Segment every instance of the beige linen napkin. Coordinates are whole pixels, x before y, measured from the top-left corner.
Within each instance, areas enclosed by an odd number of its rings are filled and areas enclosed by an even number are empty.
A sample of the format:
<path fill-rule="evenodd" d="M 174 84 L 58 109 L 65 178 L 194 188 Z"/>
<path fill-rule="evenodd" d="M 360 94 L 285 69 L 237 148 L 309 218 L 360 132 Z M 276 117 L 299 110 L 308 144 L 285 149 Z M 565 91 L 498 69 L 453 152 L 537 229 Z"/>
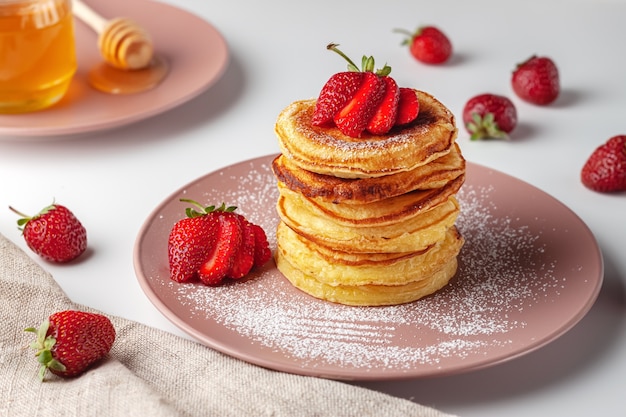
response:
<path fill-rule="evenodd" d="M 445 417 L 441 412 L 406 400 L 336 381 L 293 375 L 265 369 L 230 357 L 187 339 L 119 317 L 110 317 L 117 331 L 117 338 L 109 357 L 77 379 L 63 379 L 48 373 L 46 382 L 42 383 L 37 378 L 38 365 L 29 346 L 33 335 L 22 330 L 26 327 L 38 324 L 54 312 L 66 309 L 91 310 L 69 300 L 50 274 L 45 271 L 22 250 L 0 234 L 0 416 L 22 417 L 57 416 L 97 417 L 116 416 L 238 416 L 406 416 Z"/>

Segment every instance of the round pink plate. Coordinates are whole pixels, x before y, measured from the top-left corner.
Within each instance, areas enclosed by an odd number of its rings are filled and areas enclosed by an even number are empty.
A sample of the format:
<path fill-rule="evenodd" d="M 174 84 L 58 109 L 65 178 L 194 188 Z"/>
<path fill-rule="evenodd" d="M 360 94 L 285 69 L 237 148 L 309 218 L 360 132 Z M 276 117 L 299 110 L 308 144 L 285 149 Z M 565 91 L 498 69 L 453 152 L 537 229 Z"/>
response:
<path fill-rule="evenodd" d="M 150 0 L 111 0 L 98 2 L 86 1 L 98 13 L 107 18 L 125 16 L 134 20 L 151 34 L 155 49 L 155 53 L 167 60 L 170 66 L 170 73 L 156 88 L 142 93 L 125 95 L 113 95 L 100 92 L 90 87 L 87 80 L 87 72 L 102 60 L 98 52 L 96 32 L 75 17 L 75 24 L 78 70 L 65 97 L 57 104 L 43 111 L 14 115 L 0 115 L 0 138 L 12 137 L 57 138 L 61 135 L 68 135 L 110 129 L 136 122 L 164 112 L 190 100 L 206 90 L 221 77 L 227 65 L 229 57 L 227 46 L 221 34 L 207 22 L 194 15 L 170 5 Z"/>
<path fill-rule="evenodd" d="M 179 202 L 179 198 L 189 198 L 203 203 L 237 205 L 239 212 L 265 228 L 271 245 L 275 248 L 275 228 L 278 221 L 275 208 L 278 193 L 271 169 L 272 156 L 265 156 L 226 167 L 196 180 L 172 194 L 149 215 L 136 240 L 134 260 L 139 283 L 156 308 L 178 327 L 209 347 L 245 361 L 275 370 L 305 375 L 348 380 L 376 380 L 424 377 L 464 372 L 494 365 L 528 353 L 554 340 L 571 328 L 587 313 L 597 297 L 603 278 L 603 262 L 597 243 L 587 226 L 570 210 L 557 200 L 527 183 L 485 167 L 468 162 L 466 182 L 458 196 L 463 209 L 457 224 L 466 241 L 459 258 L 459 271 L 448 286 L 431 296 L 406 305 L 368 308 L 343 306 L 315 299 L 294 288 L 279 272 L 272 261 L 245 280 L 229 282 L 219 287 L 175 283 L 168 278 L 167 239 L 173 223 L 185 216 L 186 203 Z"/>

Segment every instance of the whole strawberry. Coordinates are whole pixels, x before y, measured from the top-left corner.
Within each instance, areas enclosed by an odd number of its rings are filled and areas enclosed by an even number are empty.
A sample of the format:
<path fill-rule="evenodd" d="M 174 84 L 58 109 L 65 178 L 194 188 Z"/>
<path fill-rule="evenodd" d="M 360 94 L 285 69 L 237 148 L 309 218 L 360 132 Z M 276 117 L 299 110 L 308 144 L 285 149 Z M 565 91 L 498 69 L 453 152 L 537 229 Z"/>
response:
<path fill-rule="evenodd" d="M 512 74 L 511 82 L 514 92 L 522 99 L 530 103 L 538 105 L 546 105 L 555 101 L 560 93 L 560 89 L 559 72 L 554 62 L 549 57 L 543 57 L 533 56 L 525 61 L 517 65 Z"/>
<path fill-rule="evenodd" d="M 611 138 L 604 144 L 598 147 L 591 155 L 584 165 L 581 172 L 581 180 L 584 185 L 592 190 L 600 192 L 613 192 L 626 191 L 626 135 L 618 135 Z"/>
<path fill-rule="evenodd" d="M 464 107 L 463 112 L 463 121 L 467 130 L 471 135 L 471 140 L 484 139 L 482 138 L 507 139 L 509 134 L 513 131 L 517 124 L 517 112 L 515 107 L 511 100 L 506 97 L 494 94 L 486 93 L 474 97 L 469 100 Z"/>
<path fill-rule="evenodd" d="M 425 26 L 419 28 L 413 33 L 403 29 L 396 30 L 396 32 L 403 33 L 408 36 L 401 45 L 408 45 L 410 52 L 415 59 L 424 63 L 431 64 L 440 64 L 446 62 L 452 54 L 452 45 L 448 37 L 439 29 L 433 26 Z"/>
<path fill-rule="evenodd" d="M 30 217 L 10 207 L 12 211 L 21 216 L 17 223 L 29 248 L 46 260 L 59 263 L 69 262 L 83 253 L 87 246 L 87 239 L 86 230 L 72 212 L 64 206 L 52 203 L 34 216 Z"/>
<path fill-rule="evenodd" d="M 47 370 L 61 377 L 73 377 L 79 375 L 85 371 L 93 364 L 107 355 L 115 341 L 116 333 L 114 326 L 107 317 L 99 314 L 73 310 L 65 310 L 50 315 L 48 319 L 44 321 L 38 329 L 31 327 L 24 330 L 28 332 L 36 333 L 37 339 L 29 345 L 36 350 L 36 355 L 40 364 L 39 375 L 40 380 L 43 381 Z"/>

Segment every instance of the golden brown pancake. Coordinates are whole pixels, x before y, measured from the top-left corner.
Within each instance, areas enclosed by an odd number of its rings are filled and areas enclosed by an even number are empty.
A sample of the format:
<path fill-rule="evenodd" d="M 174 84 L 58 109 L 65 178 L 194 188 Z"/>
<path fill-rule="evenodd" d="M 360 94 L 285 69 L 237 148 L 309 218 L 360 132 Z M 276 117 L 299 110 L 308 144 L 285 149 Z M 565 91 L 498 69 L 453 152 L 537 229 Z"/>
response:
<path fill-rule="evenodd" d="M 463 239 L 455 227 L 451 227 L 446 233 L 444 239 L 423 250 L 410 253 L 363 254 L 342 252 L 318 245 L 311 241 L 299 235 L 283 223 L 279 223 L 277 230 L 278 248 L 284 258 L 294 267 L 314 277 L 320 282 L 333 286 L 343 285 L 348 286 L 373 285 L 403 285 L 422 280 L 433 275 L 457 256 L 463 244 Z"/>
<path fill-rule="evenodd" d="M 437 159 L 449 153 L 457 135 L 454 116 L 444 105 L 427 93 L 415 89 L 420 105 L 420 109 L 417 119 L 407 126 L 395 127 L 387 134 L 378 136 L 365 133 L 359 138 L 353 138 L 343 134 L 335 127 L 316 127 L 311 124 L 311 119 L 314 112 L 316 99 L 294 101 L 279 114 L 275 128 L 282 153 L 300 168 L 320 174 L 348 178 L 359 178 L 378 177 L 412 170 Z"/>
<path fill-rule="evenodd" d="M 272 167 L 274 174 L 278 180 L 291 190 L 299 192 L 309 198 L 318 198 L 334 203 L 366 203 L 383 200 L 417 190 L 433 189 L 443 187 L 449 182 L 465 173 L 465 161 L 459 149 L 458 144 L 454 143 L 449 153 L 415 169 L 379 177 L 363 178 L 342 178 L 330 175 L 323 175 L 300 168 L 284 155 L 280 155 L 273 160 Z"/>
<path fill-rule="evenodd" d="M 445 202 L 457 193 L 464 181 L 464 174 L 440 188 L 424 190 L 417 190 L 388 199 L 362 204 L 333 203 L 317 198 L 308 198 L 285 187 L 282 183 L 278 183 L 279 192 L 286 198 L 298 199 L 308 210 L 319 216 L 326 217 L 339 224 L 347 226 L 369 227 L 396 224 L 406 221 L 427 211 Z"/>
<path fill-rule="evenodd" d="M 279 198 L 277 205 L 278 214 L 282 221 L 299 234 L 321 245 L 346 252 L 369 253 L 400 252 L 414 252 L 423 249 L 444 238 L 446 232 L 455 222 L 461 209 L 453 196 L 449 197 L 445 202 L 405 220 L 381 226 L 372 226 L 351 224 L 349 225 L 341 224 L 323 213 L 317 213 L 305 203 L 308 201 L 299 194 L 289 191 L 290 195 L 287 199 L 283 193 Z"/>
<path fill-rule="evenodd" d="M 332 302 L 355 306 L 377 306 L 394 305 L 412 302 L 432 294 L 447 285 L 456 272 L 457 268 L 457 258 L 453 257 L 439 270 L 421 280 L 402 285 L 366 285 L 356 286 L 342 285 L 332 286 L 319 281 L 309 274 L 293 266 L 289 261 L 284 258 L 284 254 L 280 250 L 275 253 L 275 260 L 278 268 L 285 277 L 297 288 L 314 297 Z"/>

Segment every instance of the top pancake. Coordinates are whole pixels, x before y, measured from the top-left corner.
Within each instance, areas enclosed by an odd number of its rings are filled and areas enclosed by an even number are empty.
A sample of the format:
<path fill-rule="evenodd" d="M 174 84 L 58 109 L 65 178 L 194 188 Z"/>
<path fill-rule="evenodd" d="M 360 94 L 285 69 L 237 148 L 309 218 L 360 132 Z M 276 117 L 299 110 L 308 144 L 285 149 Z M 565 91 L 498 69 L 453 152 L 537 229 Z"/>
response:
<path fill-rule="evenodd" d="M 311 125 L 311 119 L 315 109 L 316 99 L 294 101 L 279 114 L 275 128 L 282 153 L 300 168 L 316 173 L 344 178 L 373 178 L 412 170 L 447 154 L 451 149 L 457 135 L 454 116 L 443 104 L 427 93 L 415 89 L 420 105 L 420 109 L 417 119 L 408 125 L 394 128 L 385 135 L 371 135 L 366 132 L 359 138 L 353 138 L 343 134 L 335 127 L 319 127 Z"/>

